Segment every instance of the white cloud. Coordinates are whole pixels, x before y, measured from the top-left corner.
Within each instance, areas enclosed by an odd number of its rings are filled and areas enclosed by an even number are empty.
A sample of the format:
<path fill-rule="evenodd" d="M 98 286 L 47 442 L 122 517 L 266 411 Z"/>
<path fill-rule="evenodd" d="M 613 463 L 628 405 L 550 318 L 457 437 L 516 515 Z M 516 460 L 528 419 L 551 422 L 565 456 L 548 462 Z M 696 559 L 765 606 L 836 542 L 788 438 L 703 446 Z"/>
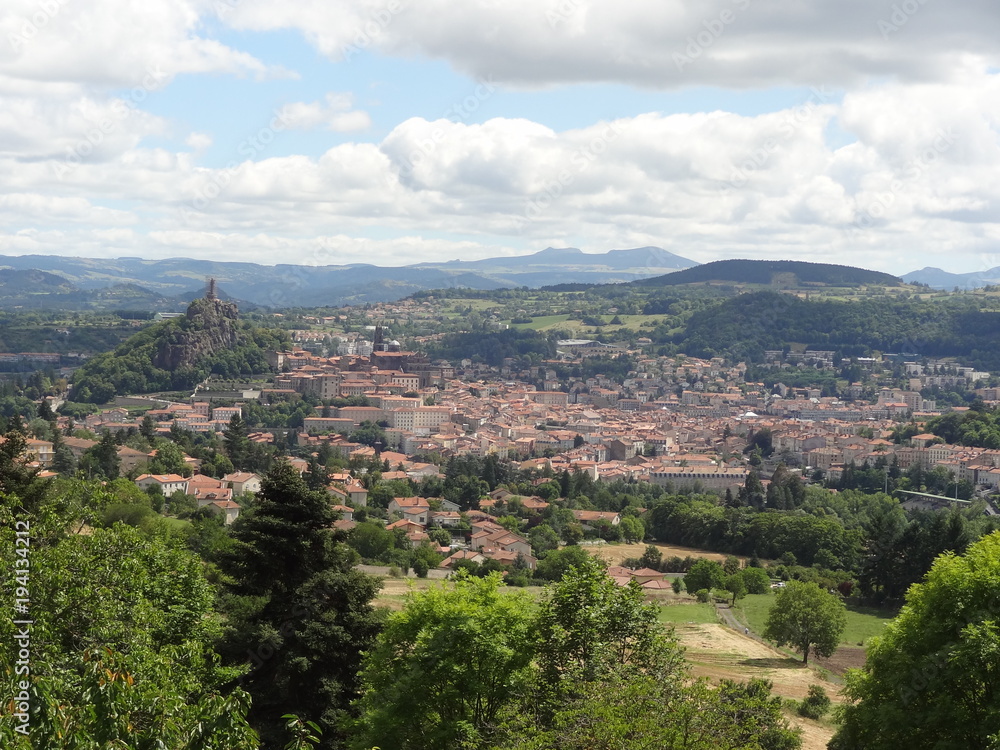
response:
<path fill-rule="evenodd" d="M 295 130 L 308 130 L 319 128 L 337 132 L 355 132 L 365 130 L 371 127 L 371 119 L 366 112 L 352 109 L 353 99 L 352 94 L 331 92 L 326 95 L 324 102 L 315 101 L 311 103 L 297 102 L 284 105 L 278 114 L 283 126 Z"/>
<path fill-rule="evenodd" d="M 856 85 L 875 75 L 909 81 L 950 79 L 961 62 L 972 59 L 979 67 L 1000 62 L 1000 18 L 993 0 L 874 2 L 870 0 L 811 0 L 807 3 L 774 0 L 635 0 L 626 4 L 612 0 L 468 0 L 457 4 L 451 0 L 335 0 L 277 4 L 262 0 L 244 0 L 224 19 L 238 29 L 297 28 L 324 54 L 335 60 L 350 60 L 354 51 L 369 48 L 400 55 L 416 55 L 445 60 L 458 70 L 477 78 L 491 77 L 504 84 L 529 87 L 598 81 L 619 82 L 651 88 L 674 88 L 697 85 L 754 88 L 787 84 Z"/>
<path fill-rule="evenodd" d="M 595 250 L 653 243 L 700 261 L 724 257 L 820 257 L 901 272 L 936 261 L 978 268 L 995 252 L 1000 235 L 1000 75 L 984 72 L 998 65 L 1000 16 L 987 1 L 872 3 L 868 0 L 725 0 L 613 3 L 608 0 L 423 0 L 302 0 L 295 2 L 180 0 L 57 2 L 43 24 L 35 0 L 10 0 L 0 21 L 0 41 L 16 39 L 0 53 L 0 251 L 99 254 L 193 255 L 305 262 L 312 256 L 381 263 L 514 252 L 567 243 Z M 559 131 L 521 117 L 404 119 L 376 143 L 343 142 L 315 158 L 268 148 L 278 128 L 272 124 L 246 137 L 227 168 L 204 166 L 213 138 L 145 111 L 145 98 L 185 72 L 274 77 L 284 70 L 210 37 L 212 16 L 238 30 L 298 29 L 346 73 L 357 50 L 440 59 L 488 84 L 472 98 L 479 103 L 501 86 L 541 87 L 567 82 L 614 81 L 658 89 L 708 84 L 741 89 L 802 82 L 818 88 L 797 107 L 750 117 L 723 111 L 668 114 L 653 112 Z M 284 129 L 353 133 L 374 130 L 371 118 L 346 92 L 332 92 L 319 100 L 288 103 L 281 111 Z M 188 149 L 149 148 L 149 136 L 174 137 Z M 894 5 L 915 10 L 893 21 Z M 25 18 L 38 28 L 27 38 Z"/>
<path fill-rule="evenodd" d="M 320 237 L 337 237 L 332 254 L 342 262 L 410 262 L 484 248 L 510 252 L 560 243 L 596 249 L 653 243 L 700 261 L 730 256 L 824 258 L 901 272 L 932 263 L 946 246 L 950 263 L 977 269 L 1000 237 L 996 198 L 1000 194 L 999 77 L 982 73 L 969 77 L 961 90 L 938 84 L 883 84 L 848 94 L 840 104 L 819 94 L 791 109 L 749 117 L 731 113 L 647 114 L 560 132 L 527 120 L 496 118 L 480 124 L 410 119 L 398 125 L 379 144 L 344 143 L 315 159 L 297 155 L 247 160 L 231 169 L 202 168 L 193 154 L 131 146 L 100 161 L 87 161 L 58 183 L 44 158 L 0 165 L 14 177 L 7 189 L 23 196 L 0 204 L 0 224 L 6 252 L 75 252 L 96 246 L 95 231 L 111 231 L 105 252 L 231 255 L 268 262 L 278 257 L 305 263 Z M 834 126 L 857 140 L 844 146 L 830 145 L 825 135 Z M 44 217 L 42 196 L 55 193 L 64 201 Z M 107 200 L 131 207 L 108 213 L 100 208 Z M 375 234 L 410 238 L 406 243 L 368 238 Z M 90 215 L 91 234 L 79 227 L 80 217 Z M 345 104 L 331 99 L 322 105 L 325 112 Z"/>

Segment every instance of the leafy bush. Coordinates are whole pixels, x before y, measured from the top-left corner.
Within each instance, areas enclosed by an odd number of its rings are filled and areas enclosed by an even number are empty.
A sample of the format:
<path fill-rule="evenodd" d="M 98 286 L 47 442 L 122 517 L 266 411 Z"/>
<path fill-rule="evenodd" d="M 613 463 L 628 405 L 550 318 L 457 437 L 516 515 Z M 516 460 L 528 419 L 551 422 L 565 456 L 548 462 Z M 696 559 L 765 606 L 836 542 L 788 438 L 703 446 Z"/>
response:
<path fill-rule="evenodd" d="M 798 707 L 798 712 L 801 716 L 812 719 L 817 720 L 821 719 L 829 710 L 831 705 L 831 701 L 823 688 L 818 685 L 811 685 L 808 690 L 808 694 L 806 698 L 801 701 Z"/>

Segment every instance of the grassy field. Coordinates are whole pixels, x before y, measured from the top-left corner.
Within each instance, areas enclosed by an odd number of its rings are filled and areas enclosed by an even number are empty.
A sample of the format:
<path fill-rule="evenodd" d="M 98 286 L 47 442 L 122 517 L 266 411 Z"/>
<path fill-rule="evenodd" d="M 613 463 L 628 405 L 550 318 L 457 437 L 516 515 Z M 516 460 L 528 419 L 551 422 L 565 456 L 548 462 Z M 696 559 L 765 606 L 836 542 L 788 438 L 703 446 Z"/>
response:
<path fill-rule="evenodd" d="M 554 315 L 534 317 L 531 323 L 515 324 L 511 324 L 511 328 L 526 330 L 540 330 L 556 326 L 564 323 L 570 318 L 569 314 L 563 315 Z"/>
<path fill-rule="evenodd" d="M 663 623 L 680 624 L 701 624 L 718 623 L 718 618 L 714 605 L 692 602 L 688 603 L 665 604 L 659 607 L 658 620 Z"/>
<path fill-rule="evenodd" d="M 844 645 L 858 646 L 866 644 L 870 638 L 881 633 L 886 624 L 895 616 L 894 612 L 864 608 L 853 609 L 849 607 L 847 614 L 847 626 L 841 640 Z M 735 610 L 738 617 L 749 625 L 754 632 L 759 634 L 763 632 L 770 607 L 772 606 L 775 598 L 774 594 L 761 594 L 759 595 L 749 595 L 737 603 Z"/>

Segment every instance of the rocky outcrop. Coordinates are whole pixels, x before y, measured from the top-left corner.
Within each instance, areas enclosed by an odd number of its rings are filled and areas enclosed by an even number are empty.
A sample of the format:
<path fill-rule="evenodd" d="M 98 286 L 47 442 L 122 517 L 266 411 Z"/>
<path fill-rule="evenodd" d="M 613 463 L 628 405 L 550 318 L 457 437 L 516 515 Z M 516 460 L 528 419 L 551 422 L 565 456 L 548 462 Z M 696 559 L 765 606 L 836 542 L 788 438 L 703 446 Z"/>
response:
<path fill-rule="evenodd" d="M 191 367 L 203 357 L 234 346 L 238 340 L 238 309 L 235 304 L 215 299 L 202 298 L 193 301 L 188 308 L 185 318 L 181 320 L 174 331 L 160 342 L 153 362 L 153 366 L 170 371 Z"/>

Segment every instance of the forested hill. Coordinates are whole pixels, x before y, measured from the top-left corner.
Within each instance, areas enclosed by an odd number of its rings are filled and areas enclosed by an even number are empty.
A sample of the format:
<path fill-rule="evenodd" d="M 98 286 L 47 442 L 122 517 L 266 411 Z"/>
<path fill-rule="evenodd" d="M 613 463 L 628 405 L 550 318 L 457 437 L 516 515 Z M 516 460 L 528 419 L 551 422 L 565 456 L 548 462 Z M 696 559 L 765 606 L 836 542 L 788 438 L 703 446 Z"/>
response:
<path fill-rule="evenodd" d="M 168 320 L 152 325 L 126 340 L 113 351 L 95 357 L 80 369 L 75 379 L 73 399 L 80 402 L 105 403 L 117 395 L 192 388 L 211 374 L 227 378 L 245 377 L 268 372 L 267 350 L 288 348 L 290 343 L 284 331 L 252 327 L 239 321 L 236 305 L 217 300 L 199 299 L 191 303 L 185 317 Z"/>
<path fill-rule="evenodd" d="M 902 284 L 901 280 L 889 274 L 849 266 L 784 260 L 779 261 L 738 259 L 717 261 L 686 269 L 662 276 L 630 282 L 633 286 L 668 286 L 715 281 L 724 281 L 766 285 L 777 284 L 789 286 L 800 286 L 804 284 L 820 284 L 830 286 L 898 286 Z"/>
<path fill-rule="evenodd" d="M 875 350 L 885 353 L 903 353 L 934 357 L 955 356 L 982 370 L 1000 370 L 1000 313 L 979 311 L 974 301 L 957 298 L 943 302 L 906 299 L 870 298 L 850 302 L 804 300 L 792 295 L 769 292 L 758 292 L 741 295 L 694 314 L 674 341 L 682 351 L 694 356 L 724 356 L 754 362 L 760 362 L 765 350 L 781 349 L 791 344 L 803 344 L 811 348 L 840 351 L 843 356 L 865 356 Z"/>

